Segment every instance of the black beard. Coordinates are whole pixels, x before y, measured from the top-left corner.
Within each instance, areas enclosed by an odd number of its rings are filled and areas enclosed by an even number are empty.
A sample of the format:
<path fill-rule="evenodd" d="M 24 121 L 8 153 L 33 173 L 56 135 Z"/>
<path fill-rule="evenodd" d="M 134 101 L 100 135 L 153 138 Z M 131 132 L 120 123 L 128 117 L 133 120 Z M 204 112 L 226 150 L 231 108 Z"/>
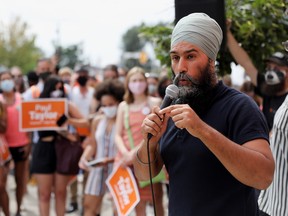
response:
<path fill-rule="evenodd" d="M 209 68 L 211 68 L 209 62 L 208 62 L 205 68 L 201 71 L 200 72 L 202 75 L 199 80 L 195 80 L 190 76 L 186 74 L 188 73 L 181 72 L 176 76 L 173 83 L 179 87 L 179 97 L 175 102 L 175 103 L 180 104 L 189 104 L 189 105 L 198 115 L 207 111 L 210 107 L 213 95 L 213 89 L 216 85 L 217 84 L 216 79 L 217 81 L 216 74 Z M 183 86 L 179 86 L 179 80 L 183 79 L 191 83 L 189 84 L 191 85 Z"/>
<path fill-rule="evenodd" d="M 278 93 L 284 90 L 285 88 L 285 81 L 282 81 L 281 83 L 274 85 L 269 85 L 265 82 L 263 82 L 260 86 L 260 90 L 263 95 L 270 96 L 276 96 L 277 94 Z"/>

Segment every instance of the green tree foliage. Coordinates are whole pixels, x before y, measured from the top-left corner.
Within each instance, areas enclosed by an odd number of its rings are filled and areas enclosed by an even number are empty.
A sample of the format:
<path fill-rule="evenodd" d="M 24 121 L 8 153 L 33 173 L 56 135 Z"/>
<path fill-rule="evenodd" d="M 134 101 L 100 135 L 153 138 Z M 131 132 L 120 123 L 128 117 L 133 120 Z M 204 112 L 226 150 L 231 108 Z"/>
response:
<path fill-rule="evenodd" d="M 171 64 L 170 61 L 169 53 L 171 36 L 173 26 L 174 25 L 170 24 L 161 23 L 156 26 L 149 27 L 147 26 L 142 26 L 140 30 L 140 35 L 138 35 L 146 40 L 144 41 L 151 41 L 155 48 L 156 58 L 160 60 L 161 64 L 165 66 L 169 66 Z"/>
<path fill-rule="evenodd" d="M 59 46 L 55 46 L 56 53 L 59 59 L 58 65 L 60 68 L 63 67 L 67 66 L 73 69 L 74 69 L 76 65 L 83 65 L 88 64 L 82 59 L 83 53 L 83 48 L 82 44 L 76 44 L 65 47 Z"/>
<path fill-rule="evenodd" d="M 145 43 L 145 42 L 138 37 L 139 31 L 141 27 L 139 26 L 135 26 L 131 28 L 124 34 L 122 38 L 123 44 L 123 50 L 129 52 L 133 52 L 141 50 L 144 47 Z"/>
<path fill-rule="evenodd" d="M 285 9 L 285 4 L 283 0 L 226 0 L 226 4 L 225 8 L 226 12 L 226 18 L 232 20 L 231 30 L 237 40 L 248 53 L 256 66 L 258 67 L 260 71 L 264 70 L 264 59 L 266 58 L 276 51 L 284 51 L 282 44 L 282 42 L 288 39 L 287 33 L 288 25 L 288 16 L 284 13 Z M 160 24 L 156 26 L 146 26 L 141 28 L 141 32 L 144 37 L 155 45 L 155 50 L 157 58 L 161 61 L 161 64 L 170 67 L 169 51 L 170 47 L 170 36 L 172 32 L 173 23 L 167 24 Z M 217 60 L 220 62 L 220 76 L 230 72 L 230 63 L 233 59 L 228 50 L 226 50 L 219 53 Z"/>
<path fill-rule="evenodd" d="M 125 67 L 127 68 L 131 68 L 135 66 L 139 66 L 143 67 L 147 71 L 151 70 L 152 66 L 151 58 L 150 60 L 147 55 L 147 59 L 145 59 L 145 63 L 141 61 L 141 55 L 140 53 L 142 52 L 145 45 L 148 41 L 144 38 L 140 37 L 140 31 L 143 25 L 145 24 L 142 24 L 138 26 L 135 26 L 127 30 L 127 32 L 123 35 L 122 40 L 122 45 L 123 55 L 121 60 L 121 64 Z M 125 57 L 125 55 L 128 56 L 130 55 L 130 57 Z"/>
<path fill-rule="evenodd" d="M 288 28 L 288 17 L 285 13 L 285 5 L 284 1 L 280 0 L 226 0 L 226 17 L 232 20 L 231 32 L 232 32 L 236 39 L 248 53 L 251 58 L 260 71 L 263 71 L 265 67 L 263 60 L 270 56 L 274 52 L 278 51 L 285 52 L 281 42 L 288 40 L 287 30 Z"/>
<path fill-rule="evenodd" d="M 20 17 L 16 17 L 7 25 L 1 22 L 0 29 L 0 64 L 10 68 L 13 66 L 19 66 L 25 74 L 30 70 L 34 69 L 36 63 L 42 54 L 40 49 L 36 47 L 35 42 L 36 36 L 27 34 L 28 27 L 27 23 L 21 21 Z"/>

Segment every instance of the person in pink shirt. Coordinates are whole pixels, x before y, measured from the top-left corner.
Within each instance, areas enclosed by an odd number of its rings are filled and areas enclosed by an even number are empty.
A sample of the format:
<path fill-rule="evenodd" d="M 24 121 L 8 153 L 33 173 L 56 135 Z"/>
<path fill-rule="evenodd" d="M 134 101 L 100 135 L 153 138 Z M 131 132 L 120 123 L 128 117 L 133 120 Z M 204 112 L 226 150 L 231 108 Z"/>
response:
<path fill-rule="evenodd" d="M 140 67 L 134 67 L 129 70 L 126 78 L 124 100 L 119 105 L 117 112 L 115 138 L 115 143 L 118 151 L 115 157 L 115 161 L 114 166 L 116 167 L 119 165 L 123 167 L 132 167 L 133 154 L 135 153 L 143 141 L 143 137 L 141 131 L 141 125 L 144 119 L 151 111 L 152 107 L 159 106 L 161 102 L 161 98 L 153 97 L 148 95 L 148 84 L 144 69 Z M 146 186 L 138 184 L 138 187 L 140 195 L 140 201 L 135 208 L 135 212 L 137 216 L 146 215 L 146 206 L 153 201 L 150 185 Z M 153 187 L 155 191 L 155 203 L 157 215 L 162 216 L 164 215 L 162 183 L 154 183 Z"/>
<path fill-rule="evenodd" d="M 5 134 L 5 137 L 9 147 L 15 167 L 14 173 L 16 185 L 16 192 L 17 210 L 16 216 L 20 216 L 20 210 L 22 202 L 23 197 L 26 191 L 26 186 L 28 178 L 29 168 L 29 162 L 28 158 L 31 150 L 30 145 L 30 141 L 27 133 L 19 131 L 19 111 L 21 100 L 21 94 L 15 91 L 15 85 L 12 74 L 8 71 L 0 73 L 0 87 L 2 91 L 0 95 L 0 100 L 6 105 L 7 109 L 7 126 Z"/>

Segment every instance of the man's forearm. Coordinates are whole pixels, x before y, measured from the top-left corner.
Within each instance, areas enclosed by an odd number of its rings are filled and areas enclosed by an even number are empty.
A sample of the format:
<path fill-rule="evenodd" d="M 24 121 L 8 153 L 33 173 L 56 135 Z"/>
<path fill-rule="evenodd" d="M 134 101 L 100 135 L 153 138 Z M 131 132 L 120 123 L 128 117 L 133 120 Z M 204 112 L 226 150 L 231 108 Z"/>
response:
<path fill-rule="evenodd" d="M 149 149 L 150 162 L 148 158 L 147 147 L 145 143 L 144 143 L 135 151 L 133 161 L 134 171 L 136 175 L 139 180 L 148 180 L 150 176 L 149 171 L 149 165 L 150 163 L 152 173 L 152 177 L 156 176 L 161 170 L 163 166 L 163 162 L 157 147 L 156 149 L 150 150 Z"/>

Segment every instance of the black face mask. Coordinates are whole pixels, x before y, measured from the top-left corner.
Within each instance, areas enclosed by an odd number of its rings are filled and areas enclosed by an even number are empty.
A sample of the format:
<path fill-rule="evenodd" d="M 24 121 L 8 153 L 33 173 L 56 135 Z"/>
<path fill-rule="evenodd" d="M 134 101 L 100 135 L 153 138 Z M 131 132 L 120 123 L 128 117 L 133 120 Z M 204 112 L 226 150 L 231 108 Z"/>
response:
<path fill-rule="evenodd" d="M 63 83 L 68 84 L 70 84 L 70 80 L 63 80 Z"/>
<path fill-rule="evenodd" d="M 52 73 L 48 71 L 47 72 L 43 72 L 39 74 L 39 78 L 43 80 L 44 82 Z"/>
<path fill-rule="evenodd" d="M 78 82 L 80 86 L 84 87 L 86 84 L 88 80 L 89 79 L 85 76 L 80 76 L 77 78 L 77 82 Z"/>

